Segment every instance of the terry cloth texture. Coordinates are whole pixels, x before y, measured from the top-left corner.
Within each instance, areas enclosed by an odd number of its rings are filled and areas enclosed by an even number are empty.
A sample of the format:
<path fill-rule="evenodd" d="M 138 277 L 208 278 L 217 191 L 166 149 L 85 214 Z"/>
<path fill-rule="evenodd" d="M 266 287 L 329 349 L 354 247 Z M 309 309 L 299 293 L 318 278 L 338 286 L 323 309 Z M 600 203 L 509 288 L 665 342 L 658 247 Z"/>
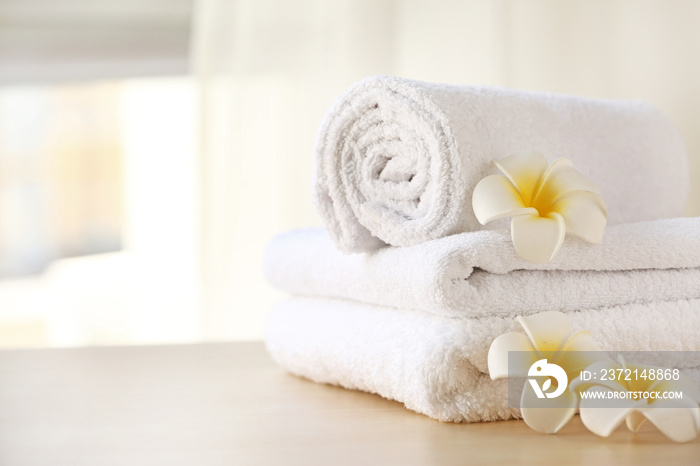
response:
<path fill-rule="evenodd" d="M 518 418 L 519 410 L 508 407 L 507 380 L 490 380 L 487 368 L 488 347 L 496 336 L 511 331 L 523 331 L 513 319 L 494 316 L 478 318 L 448 318 L 415 311 L 367 305 L 349 301 L 314 298 L 294 298 L 279 303 L 269 317 L 266 336 L 267 349 L 274 360 L 288 371 L 315 381 L 370 392 L 404 403 L 407 408 L 442 421 L 469 422 Z M 700 363 L 695 352 L 700 351 L 700 300 L 682 300 L 674 302 L 660 302 L 619 306 L 603 309 L 567 313 L 575 331 L 586 329 L 591 331 L 600 347 L 609 351 L 677 351 L 675 360 L 669 362 L 697 383 Z"/>
<path fill-rule="evenodd" d="M 609 226 L 600 245 L 592 245 L 574 238 L 567 239 L 553 262 L 546 264 L 529 263 L 518 258 L 508 231 L 484 231 L 459 234 L 404 248 L 391 247 L 365 254 L 344 254 L 339 251 L 323 229 L 304 229 L 283 234 L 270 241 L 265 258 L 265 271 L 269 282 L 279 289 L 298 295 L 344 298 L 403 309 L 413 309 L 449 316 L 513 316 L 553 310 L 565 311 L 600 308 L 623 304 L 700 298 L 700 218 L 678 218 Z"/>
<path fill-rule="evenodd" d="M 602 197 L 609 210 L 609 224 L 661 219 L 683 215 L 688 193 L 687 158 L 681 137 L 668 119 L 657 110 L 641 102 L 595 99 L 485 87 L 470 87 L 421 82 L 386 76 L 377 76 L 358 82 L 338 98 L 321 125 L 315 150 L 316 164 L 315 197 L 317 206 L 331 237 L 343 252 L 369 251 L 386 245 L 407 246 L 457 233 L 484 229 L 472 213 L 471 195 L 478 181 L 495 171 L 490 163 L 513 153 L 539 151 L 551 162 L 560 157 L 571 158 L 577 169 L 602 188 Z M 494 222 L 488 228 L 500 228 L 504 223 Z"/>

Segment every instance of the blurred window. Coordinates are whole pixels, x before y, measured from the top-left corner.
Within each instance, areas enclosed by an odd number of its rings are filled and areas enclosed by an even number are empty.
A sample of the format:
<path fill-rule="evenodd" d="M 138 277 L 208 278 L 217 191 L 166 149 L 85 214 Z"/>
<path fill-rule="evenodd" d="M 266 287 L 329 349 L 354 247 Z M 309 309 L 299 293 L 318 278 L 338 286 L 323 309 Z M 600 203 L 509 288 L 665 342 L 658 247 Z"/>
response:
<path fill-rule="evenodd" d="M 193 0 L 0 0 L 0 347 L 143 343 L 191 340 L 198 338 L 196 302 L 196 175 L 195 144 L 196 102 L 189 70 L 189 45 Z"/>
<path fill-rule="evenodd" d="M 121 230 L 123 221 L 122 152 L 119 122 L 120 83 L 101 84 L 14 86 L 0 87 L 0 279 L 42 273 L 54 259 L 117 251 L 123 246 Z"/>

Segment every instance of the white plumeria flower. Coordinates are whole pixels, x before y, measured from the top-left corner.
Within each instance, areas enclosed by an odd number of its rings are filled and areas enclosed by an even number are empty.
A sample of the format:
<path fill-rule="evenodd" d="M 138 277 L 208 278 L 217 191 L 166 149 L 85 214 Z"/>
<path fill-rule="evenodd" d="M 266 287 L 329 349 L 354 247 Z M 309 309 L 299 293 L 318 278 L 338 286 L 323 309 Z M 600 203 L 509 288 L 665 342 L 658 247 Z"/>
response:
<path fill-rule="evenodd" d="M 491 344 L 488 355 L 488 369 L 492 379 L 511 377 L 528 377 L 528 372 L 535 363 L 546 358 L 549 364 L 555 364 L 564 370 L 569 380 L 579 376 L 581 370 L 598 360 L 607 357 L 596 344 L 588 331 L 573 332 L 568 319 L 563 313 L 552 311 L 529 316 L 516 318 L 526 333 L 509 333 L 498 336 Z M 555 398 L 547 398 L 545 407 L 532 407 L 539 404 L 535 393 L 529 384 L 525 384 L 521 399 L 521 414 L 526 424 L 538 432 L 555 433 L 568 423 L 576 411 L 578 404 L 577 394 L 566 389 L 563 394 Z M 509 359 L 508 352 L 518 351 L 517 367 L 509 367 Z M 559 388 L 554 384 L 548 383 L 551 388 Z"/>
<path fill-rule="evenodd" d="M 600 188 L 574 168 L 570 159 L 560 158 L 549 165 L 545 157 L 537 152 L 514 154 L 493 163 L 504 174 L 487 176 L 478 183 L 473 192 L 472 205 L 476 217 L 482 225 L 497 219 L 512 217 L 511 234 L 515 249 L 522 259 L 532 262 L 550 262 L 559 250 L 567 233 L 591 243 L 600 243 L 607 221 L 607 207 L 599 196 Z"/>
<path fill-rule="evenodd" d="M 614 380 L 584 381 L 579 377 L 573 380 L 569 386 L 571 391 L 606 394 L 611 391 L 626 392 L 678 392 L 682 393 L 682 399 L 651 398 L 647 399 L 615 398 L 594 398 L 595 394 L 580 400 L 580 413 L 582 421 L 589 430 L 600 436 L 608 437 L 624 420 L 631 431 L 636 432 L 647 419 L 669 438 L 677 442 L 685 442 L 694 439 L 700 431 L 700 390 L 687 378 L 680 374 L 677 380 L 643 378 L 638 376 L 643 372 L 665 370 L 659 367 L 628 364 L 620 356 L 618 364 L 611 360 L 596 362 L 584 370 L 594 374 L 622 374 Z M 630 380 L 625 380 L 629 376 Z"/>

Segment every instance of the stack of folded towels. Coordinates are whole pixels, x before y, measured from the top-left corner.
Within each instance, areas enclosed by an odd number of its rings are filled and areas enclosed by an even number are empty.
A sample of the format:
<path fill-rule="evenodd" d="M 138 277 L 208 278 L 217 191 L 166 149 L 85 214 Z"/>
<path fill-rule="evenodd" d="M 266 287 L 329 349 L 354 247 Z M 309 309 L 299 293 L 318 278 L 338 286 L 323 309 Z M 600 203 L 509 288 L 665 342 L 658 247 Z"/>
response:
<path fill-rule="evenodd" d="M 598 100 L 484 87 L 449 86 L 382 76 L 362 80 L 340 96 L 322 124 L 316 148 L 316 202 L 327 229 L 305 229 L 284 234 L 271 241 L 264 260 L 267 278 L 277 288 L 297 295 L 277 305 L 269 317 L 265 344 L 274 360 L 291 372 L 316 381 L 370 392 L 405 403 L 405 407 L 443 421 L 479 421 L 520 417 L 517 409 L 508 406 L 507 381 L 489 379 L 487 364 L 488 345 L 500 334 L 520 329 L 513 317 L 555 310 L 567 313 L 574 327 L 592 331 L 602 349 L 633 351 L 700 351 L 700 218 L 682 218 L 689 185 L 687 161 L 683 142 L 670 122 L 658 111 L 640 102 Z M 608 224 L 601 244 L 590 244 L 568 236 L 554 260 L 544 264 L 526 262 L 516 255 L 506 220 L 482 227 L 473 213 L 471 198 L 476 183 L 494 171 L 490 162 L 515 153 L 535 150 L 551 161 L 561 156 L 571 159 L 578 170 L 599 185 L 608 208 Z M 677 366 L 698 374 L 700 361 L 693 357 L 677 359 Z"/>

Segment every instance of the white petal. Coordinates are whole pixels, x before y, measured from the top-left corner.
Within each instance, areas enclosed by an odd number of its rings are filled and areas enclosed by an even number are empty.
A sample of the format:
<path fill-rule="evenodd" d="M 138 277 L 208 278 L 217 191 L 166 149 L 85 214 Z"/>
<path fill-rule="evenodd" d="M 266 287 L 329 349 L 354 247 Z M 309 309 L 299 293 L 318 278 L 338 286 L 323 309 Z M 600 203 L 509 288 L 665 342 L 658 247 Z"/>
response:
<path fill-rule="evenodd" d="M 580 417 L 585 426 L 592 432 L 600 436 L 607 437 L 624 421 L 628 414 L 638 407 L 646 405 L 645 400 L 609 399 L 600 399 L 582 398 L 580 404 Z M 586 391 L 588 393 L 593 393 L 597 392 L 606 393 L 612 391 L 606 388 L 596 386 L 591 388 Z"/>
<path fill-rule="evenodd" d="M 591 333 L 587 330 L 582 330 L 577 332 L 570 337 L 562 348 L 562 351 L 593 352 L 601 352 L 600 348 L 595 341 Z M 595 359 L 599 361 L 599 358 Z"/>
<path fill-rule="evenodd" d="M 561 158 L 552 163 L 544 175 L 538 191 L 532 204 L 544 207 L 549 206 L 565 194 L 576 190 L 589 191 L 596 194 L 600 194 L 600 187 L 594 183 L 574 168 L 572 163 L 569 159 Z"/>
<path fill-rule="evenodd" d="M 541 351 L 558 351 L 569 338 L 572 332 L 570 323 L 566 315 L 561 312 L 555 311 L 549 311 L 523 317 L 523 316 L 516 317 L 516 321 L 522 326 L 534 347 Z"/>
<path fill-rule="evenodd" d="M 488 368 L 491 379 L 495 379 L 509 377 L 527 377 L 528 370 L 533 363 L 537 361 L 535 349 L 531 344 L 527 336 L 520 333 L 509 333 L 498 336 L 492 343 L 489 349 L 488 356 Z M 517 355 L 523 358 L 523 364 L 511 364 L 516 371 L 509 371 L 509 351 L 524 352 Z"/>
<path fill-rule="evenodd" d="M 511 222 L 511 235 L 515 249 L 521 259 L 536 263 L 545 263 L 551 261 L 560 248 L 565 236 L 565 226 L 563 218 L 558 214 L 553 212 L 546 218 L 533 215 L 522 215 L 514 217 Z"/>
<path fill-rule="evenodd" d="M 601 198 L 596 194 L 586 191 L 573 191 L 564 195 L 550 206 L 551 210 L 560 214 L 564 219 L 566 227 L 566 234 L 570 234 L 591 243 L 599 243 L 602 239 L 605 227 L 607 223 L 607 209 Z"/>
<path fill-rule="evenodd" d="M 652 405 L 646 408 L 640 409 L 640 412 L 662 432 L 669 438 L 677 442 L 686 442 L 695 438 L 700 430 L 700 409 L 697 404 L 689 400 L 660 400 L 652 403 Z"/>
<path fill-rule="evenodd" d="M 525 205 L 530 205 L 530 204 L 541 179 L 548 167 L 548 163 L 545 157 L 539 153 L 535 152 L 514 154 L 498 161 L 493 162 L 504 175 L 515 185 L 519 192 Z"/>
<path fill-rule="evenodd" d="M 575 413 L 578 401 L 576 395 L 567 390 L 563 394 L 556 398 L 552 398 L 538 399 L 530 384 L 526 382 L 521 399 L 521 413 L 526 424 L 536 431 L 543 433 L 555 433 L 568 423 Z"/>
<path fill-rule="evenodd" d="M 503 218 L 515 215 L 532 214 L 537 212 L 534 208 L 526 208 L 520 195 L 514 186 L 506 177 L 499 175 L 492 175 L 484 178 L 477 184 L 473 192 L 472 203 L 474 213 L 477 219 L 482 225 L 497 219 Z"/>
<path fill-rule="evenodd" d="M 627 415 L 626 420 L 626 424 L 629 430 L 636 433 L 646 421 L 646 417 L 642 413 L 637 410 L 634 410 Z"/>

